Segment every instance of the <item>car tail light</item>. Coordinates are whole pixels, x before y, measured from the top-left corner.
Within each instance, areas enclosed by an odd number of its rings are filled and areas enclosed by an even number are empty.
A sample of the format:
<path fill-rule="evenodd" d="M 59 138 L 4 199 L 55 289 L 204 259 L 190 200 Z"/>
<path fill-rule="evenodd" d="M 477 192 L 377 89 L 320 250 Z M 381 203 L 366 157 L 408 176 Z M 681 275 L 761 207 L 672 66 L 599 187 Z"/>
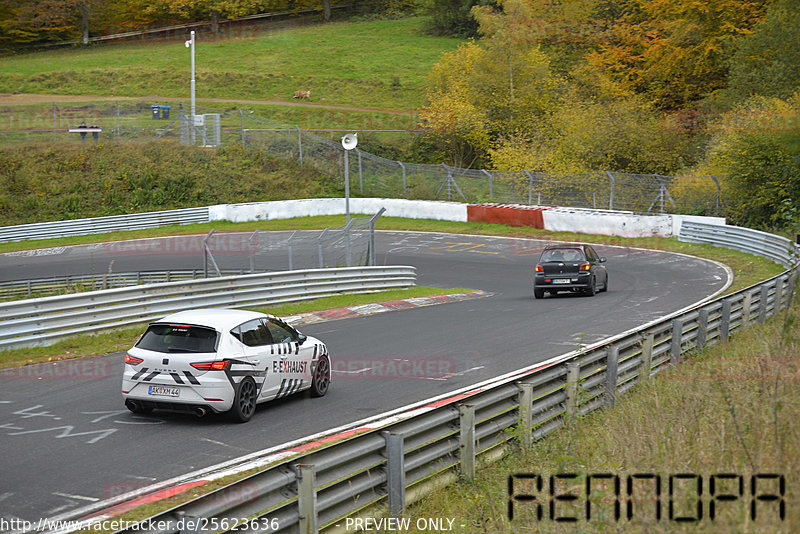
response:
<path fill-rule="evenodd" d="M 537 264 L 535 267 L 535 272 L 544 272 L 543 266 L 541 264 Z"/>
<path fill-rule="evenodd" d="M 591 264 L 589 263 L 585 263 L 580 266 L 580 271 L 590 271 L 591 268 Z"/>
<path fill-rule="evenodd" d="M 221 361 L 201 362 L 196 362 L 189 364 L 194 368 L 201 370 L 207 371 L 216 370 L 224 370 L 229 367 L 230 361 L 228 360 Z"/>
<path fill-rule="evenodd" d="M 137 365 L 143 362 L 142 358 L 135 357 L 130 355 L 126 353 L 124 358 L 124 362 L 127 364 L 132 365 Z"/>

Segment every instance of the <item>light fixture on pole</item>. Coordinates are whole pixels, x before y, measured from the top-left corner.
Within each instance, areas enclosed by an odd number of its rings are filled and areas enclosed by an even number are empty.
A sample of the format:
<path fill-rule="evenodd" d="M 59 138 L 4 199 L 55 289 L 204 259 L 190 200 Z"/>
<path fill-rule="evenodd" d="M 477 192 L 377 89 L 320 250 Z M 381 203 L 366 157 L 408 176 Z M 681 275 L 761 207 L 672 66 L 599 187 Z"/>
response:
<path fill-rule="evenodd" d="M 185 47 L 191 49 L 191 77 L 190 86 L 191 96 L 190 119 L 191 136 L 192 144 L 195 145 L 195 114 L 196 110 L 195 105 L 195 31 L 191 31 L 190 36 L 190 40 L 185 41 Z"/>
<path fill-rule="evenodd" d="M 357 133 L 349 134 L 342 137 L 341 142 L 342 145 L 345 150 L 344 156 L 345 176 L 345 196 L 346 204 L 345 202 L 346 214 L 346 223 L 350 223 L 349 196 L 350 198 L 349 189 L 349 160 L 348 155 L 350 150 L 354 149 L 357 145 Z"/>

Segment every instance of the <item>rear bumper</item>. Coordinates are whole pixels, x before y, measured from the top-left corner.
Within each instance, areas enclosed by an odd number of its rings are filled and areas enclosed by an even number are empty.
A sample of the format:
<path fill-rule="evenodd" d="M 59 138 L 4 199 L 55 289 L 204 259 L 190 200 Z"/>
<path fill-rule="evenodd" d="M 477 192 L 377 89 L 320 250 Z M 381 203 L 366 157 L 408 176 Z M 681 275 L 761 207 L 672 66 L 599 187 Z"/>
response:
<path fill-rule="evenodd" d="M 228 411 L 232 407 L 234 394 L 233 388 L 228 384 L 220 384 L 216 387 L 206 386 L 171 386 L 180 389 L 180 395 L 176 397 L 157 396 L 148 394 L 150 385 L 160 385 L 123 380 L 122 387 L 123 399 L 135 401 L 144 407 L 158 409 L 181 412 L 193 412 L 194 408 L 201 407 L 209 411 L 219 413 Z"/>
<path fill-rule="evenodd" d="M 588 289 L 591 284 L 592 277 L 591 273 L 581 273 L 572 275 L 556 275 L 536 274 L 534 278 L 534 288 L 539 289 L 544 289 L 553 291 L 562 290 Z M 569 282 L 561 283 L 556 281 L 559 280 L 566 280 Z"/>

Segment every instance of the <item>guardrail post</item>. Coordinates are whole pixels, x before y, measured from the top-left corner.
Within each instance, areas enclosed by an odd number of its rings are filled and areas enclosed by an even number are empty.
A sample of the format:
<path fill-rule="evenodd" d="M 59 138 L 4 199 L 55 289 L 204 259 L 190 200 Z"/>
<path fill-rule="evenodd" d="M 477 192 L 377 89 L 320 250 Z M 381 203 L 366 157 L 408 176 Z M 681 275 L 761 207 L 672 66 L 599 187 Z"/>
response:
<path fill-rule="evenodd" d="M 730 324 L 732 305 L 730 298 L 722 301 L 721 315 L 720 320 L 720 339 L 726 342 L 730 339 Z"/>
<path fill-rule="evenodd" d="M 461 468 L 461 473 L 463 477 L 470 481 L 474 480 L 475 474 L 475 406 L 468 404 L 459 404 L 460 426 L 460 440 L 459 445 Z"/>
<path fill-rule="evenodd" d="M 761 286 L 760 293 L 759 311 L 758 322 L 760 323 L 764 323 L 766 319 L 768 303 L 769 290 L 769 286 L 765 284 Z"/>
<path fill-rule="evenodd" d="M 566 397 L 565 404 L 565 408 L 567 419 L 572 420 L 575 416 L 577 412 L 578 394 L 578 387 L 580 372 L 580 365 L 576 362 L 566 362 L 567 374 L 565 389 Z"/>
<path fill-rule="evenodd" d="M 752 291 L 747 291 L 744 296 L 742 308 L 742 314 L 741 325 L 744 329 L 749 323 L 752 301 Z"/>
<path fill-rule="evenodd" d="M 397 517 L 405 511 L 406 504 L 405 497 L 405 489 L 406 481 L 404 463 L 404 435 L 392 432 L 383 432 L 386 443 L 387 459 L 387 487 L 389 515 L 393 517 Z"/>
<path fill-rule="evenodd" d="M 708 322 L 709 314 L 708 310 L 704 309 L 700 309 L 698 313 L 698 328 L 696 342 L 696 347 L 698 350 L 704 348 L 706 344 L 708 329 Z"/>
<path fill-rule="evenodd" d="M 533 393 L 533 383 L 518 382 L 518 387 L 520 388 L 519 399 L 518 426 L 520 432 L 522 445 L 529 448 L 533 443 L 532 435 L 532 415 Z"/>
<path fill-rule="evenodd" d="M 198 534 L 202 532 L 201 523 L 203 523 L 203 518 L 195 515 L 190 515 L 183 511 L 179 511 L 175 513 L 179 520 L 178 523 L 181 528 L 178 534 Z"/>
<path fill-rule="evenodd" d="M 676 364 L 680 361 L 681 355 L 683 322 L 684 321 L 676 319 L 672 321 L 672 333 L 671 354 L 670 361 L 672 364 Z"/>
<path fill-rule="evenodd" d="M 641 357 L 642 359 L 639 377 L 640 382 L 649 379 L 652 371 L 652 362 L 654 342 L 655 334 L 651 332 L 644 333 L 644 336 L 642 342 L 642 348 Z"/>
<path fill-rule="evenodd" d="M 318 532 L 317 523 L 317 503 L 315 465 L 311 464 L 297 464 L 296 469 L 298 488 L 298 503 L 300 532 L 303 534 L 315 534 Z"/>
<path fill-rule="evenodd" d="M 783 277 L 779 277 L 776 281 L 775 290 L 773 311 L 773 315 L 780 313 L 782 308 L 783 292 L 783 286 L 784 282 Z"/>
<path fill-rule="evenodd" d="M 611 345 L 606 350 L 607 357 L 606 360 L 606 374 L 605 389 L 606 397 L 605 402 L 606 406 L 614 408 L 616 401 L 617 385 L 619 348 L 615 345 Z"/>

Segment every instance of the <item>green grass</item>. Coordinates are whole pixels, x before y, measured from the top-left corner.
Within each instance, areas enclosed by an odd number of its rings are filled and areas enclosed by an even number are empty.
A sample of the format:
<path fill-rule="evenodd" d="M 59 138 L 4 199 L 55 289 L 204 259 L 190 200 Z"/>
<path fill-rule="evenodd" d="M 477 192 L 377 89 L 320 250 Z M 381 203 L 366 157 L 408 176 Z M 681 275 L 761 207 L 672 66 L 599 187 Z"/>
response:
<path fill-rule="evenodd" d="M 0 352 L 0 368 L 106 354 L 127 350 L 133 345 L 141 334 L 145 323 L 135 325 L 93 335 L 74 336 L 49 346 L 15 349 Z M 285 316 L 350 306 L 418 297 L 471 292 L 473 290 L 461 288 L 451 288 L 447 289 L 422 286 L 417 286 L 407 289 L 384 291 L 371 293 L 334 296 L 300 302 L 284 304 L 268 307 L 245 308 L 281 316 Z"/>
<path fill-rule="evenodd" d="M 425 18 L 412 18 L 355 22 L 340 22 L 279 30 L 235 38 L 208 41 L 198 40 L 196 47 L 197 96 L 236 99 L 281 100 L 290 101 L 295 90 L 311 90 L 311 103 L 402 110 L 416 109 L 423 103 L 425 78 L 443 53 L 454 49 L 462 40 L 424 35 L 421 31 Z M 190 68 L 189 54 L 181 40 L 99 45 L 84 49 L 70 48 L 3 58 L 0 64 L 0 92 L 117 96 L 158 95 L 172 97 L 187 97 Z"/>
<path fill-rule="evenodd" d="M 796 304 L 790 313 L 737 333 L 731 342 L 705 349 L 620 397 L 615 408 L 598 411 L 528 447 L 512 446 L 503 460 L 478 470 L 475 482 L 461 482 L 428 495 L 407 510 L 413 526 L 420 517 L 447 517 L 472 527 L 458 532 L 520 533 L 525 532 L 637 533 L 641 532 L 736 533 L 791 533 L 800 531 L 800 494 L 797 483 L 800 478 L 800 391 L 796 384 L 800 374 L 800 310 Z M 532 472 L 539 475 L 607 473 L 620 475 L 624 497 L 626 475 L 652 473 L 662 475 L 661 521 L 654 520 L 655 491 L 643 490 L 632 521 L 613 519 L 611 489 L 593 503 L 593 518 L 568 525 L 550 519 L 546 481 L 543 493 L 517 479 L 514 492 L 538 495 L 538 502 L 515 503 L 514 521 L 507 520 L 509 475 Z M 682 523 L 669 520 L 669 475 L 692 473 L 703 476 L 703 520 L 698 523 Z M 779 520 L 777 503 L 758 502 L 759 520 L 750 520 L 750 476 L 757 473 L 774 473 L 786 476 L 786 519 Z M 709 519 L 709 488 L 711 474 L 732 473 L 744 476 L 744 496 L 733 502 L 719 502 L 715 520 Z M 570 491 L 580 496 L 581 509 L 565 502 L 557 503 L 562 516 L 585 517 L 584 480 L 557 487 L 558 494 Z M 695 516 L 696 500 L 676 499 L 676 516 Z M 778 493 L 778 484 L 761 481 L 759 492 Z M 737 493 L 736 486 L 717 486 L 718 493 Z M 536 504 L 544 502 L 543 519 L 536 518 Z M 622 517 L 627 513 L 622 500 Z"/>

